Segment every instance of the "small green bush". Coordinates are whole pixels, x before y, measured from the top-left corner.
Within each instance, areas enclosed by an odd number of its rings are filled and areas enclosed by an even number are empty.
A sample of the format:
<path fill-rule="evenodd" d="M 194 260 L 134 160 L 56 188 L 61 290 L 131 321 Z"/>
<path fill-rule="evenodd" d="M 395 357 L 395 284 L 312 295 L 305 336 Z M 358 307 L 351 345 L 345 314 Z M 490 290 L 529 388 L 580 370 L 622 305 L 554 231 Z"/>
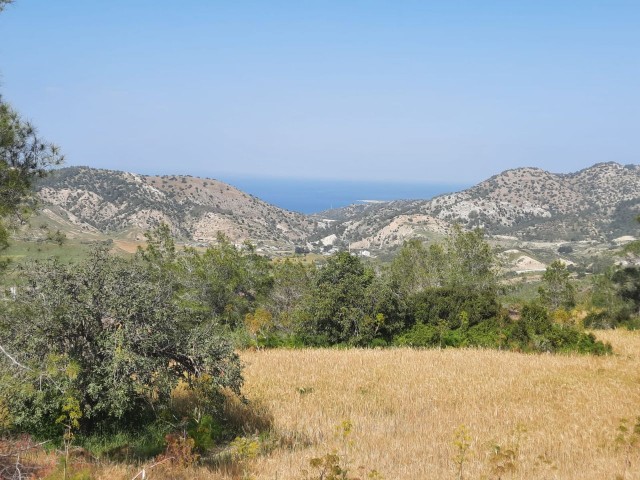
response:
<path fill-rule="evenodd" d="M 393 344 L 397 346 L 422 347 L 433 347 L 438 345 L 440 340 L 440 334 L 437 328 L 431 325 L 426 325 L 421 323 L 417 323 L 406 332 L 398 336 L 394 339 Z"/>

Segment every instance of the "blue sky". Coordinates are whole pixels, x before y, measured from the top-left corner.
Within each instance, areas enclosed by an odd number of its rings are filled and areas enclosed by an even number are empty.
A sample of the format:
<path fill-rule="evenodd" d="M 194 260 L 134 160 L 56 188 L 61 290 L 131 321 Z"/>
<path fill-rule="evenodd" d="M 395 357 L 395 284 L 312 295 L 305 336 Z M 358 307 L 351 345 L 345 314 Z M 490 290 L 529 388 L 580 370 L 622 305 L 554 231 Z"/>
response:
<path fill-rule="evenodd" d="M 49 139 L 62 146 L 69 163 L 147 173 L 181 173 L 222 178 L 226 175 L 472 183 L 509 168 L 535 166 L 558 172 L 574 171 L 602 161 L 640 163 L 640 2 L 609 0 L 358 1 L 126 0 L 18 0 L 0 15 L 0 92 Z"/>

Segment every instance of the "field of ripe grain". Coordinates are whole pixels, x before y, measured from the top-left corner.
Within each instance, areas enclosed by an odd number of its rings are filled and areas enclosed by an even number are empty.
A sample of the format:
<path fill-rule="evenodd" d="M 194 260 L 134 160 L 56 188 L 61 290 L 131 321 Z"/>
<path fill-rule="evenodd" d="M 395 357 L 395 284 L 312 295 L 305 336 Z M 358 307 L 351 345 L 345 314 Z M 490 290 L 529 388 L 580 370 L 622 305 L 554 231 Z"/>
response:
<path fill-rule="evenodd" d="M 277 451 L 254 461 L 252 471 L 257 479 L 299 478 L 311 458 L 321 456 L 335 448 L 346 452 L 350 466 L 377 470 L 385 479 L 458 479 L 453 433 L 463 424 L 471 436 L 468 457 L 463 464 L 463 477 L 468 479 L 499 478 L 500 466 L 505 472 L 500 478 L 529 479 L 581 479 L 640 478 L 640 446 L 630 447 L 615 441 L 622 418 L 634 423 L 640 414 L 640 333 L 603 332 L 597 336 L 614 344 L 616 355 L 607 357 L 532 355 L 482 350 L 349 350 L 261 351 L 242 354 L 246 367 L 246 395 L 271 410 L 277 435 L 309 442 L 311 446 Z M 346 419 L 353 423 L 349 445 L 336 437 L 335 427 Z"/>
<path fill-rule="evenodd" d="M 249 461 L 245 469 L 235 469 L 234 475 L 203 467 L 163 472 L 161 468 L 148 472 L 147 478 L 234 479 L 249 478 L 272 480 L 322 478 L 318 475 L 305 477 L 302 471 L 310 469 L 309 460 L 337 450 L 341 464 L 349 466 L 349 478 L 368 478 L 357 470 L 361 465 L 366 473 L 374 468 L 384 479 L 536 479 L 587 480 L 591 479 L 640 479 L 640 444 L 632 445 L 629 432 L 616 442 L 623 418 L 632 429 L 640 413 L 640 332 L 615 331 L 598 333 L 599 337 L 613 344 L 615 355 L 607 357 L 532 355 L 485 350 L 268 350 L 242 353 L 246 379 L 245 394 L 255 407 L 268 412 L 273 419 L 272 450 Z M 141 468 L 110 464 L 96 478 L 132 478 Z M 465 425 L 469 445 L 460 474 L 454 435 L 461 425 Z M 336 426 L 351 421 L 351 432 L 347 437 L 336 435 Z"/>

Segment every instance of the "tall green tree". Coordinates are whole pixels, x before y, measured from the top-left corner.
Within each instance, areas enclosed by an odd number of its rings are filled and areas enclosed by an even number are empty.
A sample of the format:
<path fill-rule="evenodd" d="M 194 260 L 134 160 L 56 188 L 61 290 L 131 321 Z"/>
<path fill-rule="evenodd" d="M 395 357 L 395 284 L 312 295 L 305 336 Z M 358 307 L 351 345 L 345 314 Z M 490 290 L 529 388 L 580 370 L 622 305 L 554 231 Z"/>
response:
<path fill-rule="evenodd" d="M 477 293 L 495 292 L 497 288 L 496 261 L 492 249 L 484 239 L 483 230 L 463 231 L 460 226 L 455 226 L 450 236 L 443 243 L 436 243 L 426 247 L 419 239 L 406 242 L 391 264 L 392 281 L 403 296 L 409 296 L 430 288 L 442 288 L 459 289 Z"/>
<path fill-rule="evenodd" d="M 461 289 L 476 293 L 495 293 L 498 286 L 496 270 L 496 259 L 490 245 L 485 241 L 483 230 L 477 229 L 470 231 L 463 231 L 459 225 L 455 225 L 452 233 L 445 242 L 446 260 L 445 278 L 442 285 L 456 289 Z"/>
<path fill-rule="evenodd" d="M 634 266 L 630 266 L 617 270 L 612 276 L 612 280 L 615 284 L 618 295 L 629 307 L 635 315 L 640 315 L 640 268 Z"/>
<path fill-rule="evenodd" d="M 314 267 L 295 260 L 285 259 L 274 264 L 272 271 L 273 284 L 265 304 L 273 317 L 275 329 L 288 334 L 293 333 L 302 317 L 305 303 L 311 294 L 315 271 Z"/>
<path fill-rule="evenodd" d="M 265 300 L 271 287 L 272 279 L 270 274 L 271 266 L 268 259 L 256 253 L 255 248 L 247 243 L 239 249 L 225 237 L 220 235 L 216 244 L 209 246 L 204 252 L 191 248 L 185 249 L 176 259 L 177 270 L 176 274 L 180 284 L 180 298 L 184 305 L 189 307 L 203 321 L 211 321 L 233 328 L 239 327 L 243 322 L 246 314 L 254 310 L 257 305 Z"/>
<path fill-rule="evenodd" d="M 621 280 L 622 276 L 618 274 L 616 267 L 610 267 L 600 274 L 592 276 L 592 290 L 591 301 L 594 306 L 604 310 L 610 316 L 618 316 L 620 312 L 624 315 L 624 310 L 629 310 L 627 303 L 621 298 L 617 282 Z"/>
<path fill-rule="evenodd" d="M 442 244 L 437 243 L 427 246 L 419 238 L 406 241 L 391 263 L 389 274 L 392 282 L 404 298 L 428 288 L 441 287 L 443 282 L 446 266 L 445 250 Z"/>
<path fill-rule="evenodd" d="M 549 310 L 553 311 L 560 308 L 569 309 L 575 307 L 575 290 L 573 285 L 570 280 L 570 274 L 563 262 L 556 260 L 549 265 L 545 271 L 542 278 L 542 283 L 538 290 L 541 303 L 546 306 Z"/>
<path fill-rule="evenodd" d="M 372 312 L 366 297 L 369 288 L 373 283 L 375 275 L 372 269 L 366 267 L 360 258 L 345 252 L 338 252 L 330 257 L 317 274 L 312 295 L 309 300 L 307 322 L 303 327 L 324 342 L 331 344 L 342 343 L 358 343 L 362 337 L 367 326 L 367 320 L 373 318 L 376 312 Z"/>

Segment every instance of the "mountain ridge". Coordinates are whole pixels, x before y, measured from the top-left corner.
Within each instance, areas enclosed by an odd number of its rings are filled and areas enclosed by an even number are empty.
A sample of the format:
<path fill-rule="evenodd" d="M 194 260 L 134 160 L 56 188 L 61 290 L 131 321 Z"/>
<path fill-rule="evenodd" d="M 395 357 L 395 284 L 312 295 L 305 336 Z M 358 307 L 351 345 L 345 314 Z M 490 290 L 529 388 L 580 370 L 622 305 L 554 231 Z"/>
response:
<path fill-rule="evenodd" d="M 506 170 L 462 191 L 438 196 L 428 200 L 397 201 L 375 206 L 357 205 L 318 214 L 317 217 L 326 217 L 338 221 L 343 228 L 345 239 L 355 248 L 380 248 L 391 245 L 399 245 L 405 240 L 416 236 L 428 238 L 429 225 L 437 224 L 440 230 L 452 223 L 458 223 L 468 228 L 483 228 L 490 235 L 512 236 L 524 240 L 565 241 L 590 239 L 605 242 L 636 231 L 635 217 L 640 210 L 640 167 L 636 165 L 621 165 L 614 162 L 597 164 L 573 173 L 554 174 L 539 168 L 528 167 Z M 388 229 L 393 222 L 394 228 Z M 399 221 L 402 216 L 406 221 Z"/>
<path fill-rule="evenodd" d="M 56 171 L 37 185 L 37 196 L 44 207 L 77 225 L 95 229 L 105 234 L 121 234 L 140 241 L 143 232 L 163 223 L 168 224 L 175 235 L 189 241 L 205 244 L 216 240 L 218 232 L 222 232 L 235 242 L 259 240 L 273 247 L 291 247 L 301 242 L 315 229 L 314 222 L 303 215 L 278 208 L 218 180 L 198 177 L 175 175 L 154 176 L 85 167 L 67 167 Z"/>
<path fill-rule="evenodd" d="M 575 172 L 555 174 L 536 167 L 524 167 L 506 170 L 462 191 L 439 195 L 430 199 L 401 200 L 362 203 L 309 215 L 292 212 L 267 203 L 218 180 L 184 175 L 145 175 L 86 167 L 69 167 L 58 170 L 37 185 L 37 194 L 46 211 L 76 225 L 80 230 L 122 235 L 141 240 L 143 232 L 162 222 L 167 223 L 175 234 L 186 241 L 204 244 L 214 241 L 220 231 L 236 242 L 249 241 L 270 250 L 292 250 L 296 247 L 321 252 L 350 247 L 356 249 L 382 249 L 395 248 L 411 237 L 430 239 L 447 233 L 455 222 L 467 228 L 484 228 L 488 235 L 513 237 L 521 240 L 560 241 L 594 240 L 604 242 L 636 232 L 635 216 L 640 212 L 640 166 L 605 162 Z"/>

